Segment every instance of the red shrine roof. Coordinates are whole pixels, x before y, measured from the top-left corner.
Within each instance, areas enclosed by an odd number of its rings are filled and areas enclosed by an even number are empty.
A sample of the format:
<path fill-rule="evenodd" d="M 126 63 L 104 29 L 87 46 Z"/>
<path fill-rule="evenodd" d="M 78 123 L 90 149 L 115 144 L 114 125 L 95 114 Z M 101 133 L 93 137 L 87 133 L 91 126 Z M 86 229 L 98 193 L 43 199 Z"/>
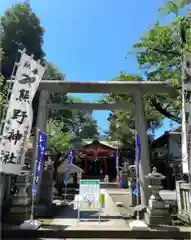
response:
<path fill-rule="evenodd" d="M 85 140 L 84 143 L 85 143 L 83 147 L 82 145 L 82 149 L 93 148 L 101 148 L 111 150 L 116 150 L 118 148 L 117 143 L 118 142 L 110 141 L 111 142 L 104 140 L 106 141 L 95 140 L 91 141 L 93 140 Z"/>
<path fill-rule="evenodd" d="M 78 152 L 87 155 L 85 156 L 91 159 L 92 158 L 97 158 L 104 157 L 115 154 L 118 148 L 116 146 L 108 144 L 109 143 L 104 144 L 105 142 L 97 140 L 92 140 L 94 141 L 86 142 L 86 144 L 79 148 L 78 147 Z"/>

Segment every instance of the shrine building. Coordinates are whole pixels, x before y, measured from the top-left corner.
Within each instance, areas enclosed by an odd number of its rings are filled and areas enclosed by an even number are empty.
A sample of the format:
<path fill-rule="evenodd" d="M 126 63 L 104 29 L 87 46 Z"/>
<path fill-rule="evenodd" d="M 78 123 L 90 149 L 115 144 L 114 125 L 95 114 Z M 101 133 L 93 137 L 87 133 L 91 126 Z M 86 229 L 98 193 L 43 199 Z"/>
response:
<path fill-rule="evenodd" d="M 84 170 L 84 175 L 87 177 L 100 177 L 100 178 L 106 175 L 108 175 L 113 178 L 117 177 L 116 176 L 116 154 L 118 149 L 117 144 L 118 146 L 118 142 L 114 141 L 110 141 L 104 140 L 105 141 L 97 140 L 83 140 L 83 145 L 79 148 L 76 151 L 76 155 L 80 156 L 81 161 L 78 165 Z"/>

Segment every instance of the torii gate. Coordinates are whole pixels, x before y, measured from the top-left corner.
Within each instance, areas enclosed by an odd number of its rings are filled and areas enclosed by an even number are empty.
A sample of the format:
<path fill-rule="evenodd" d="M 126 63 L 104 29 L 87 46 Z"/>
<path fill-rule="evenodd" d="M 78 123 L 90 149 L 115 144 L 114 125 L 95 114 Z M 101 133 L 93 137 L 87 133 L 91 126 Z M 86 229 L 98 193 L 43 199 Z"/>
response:
<path fill-rule="evenodd" d="M 71 81 L 57 80 L 42 80 L 39 85 L 40 95 L 38 110 L 37 125 L 35 126 L 43 131 L 46 131 L 46 125 L 48 109 L 52 109 L 59 110 L 68 108 L 71 109 L 106 110 L 119 109 L 130 109 L 135 108 L 135 120 L 136 128 L 137 132 L 140 137 L 141 145 L 140 177 L 141 204 L 145 206 L 147 205 L 148 197 L 148 187 L 145 180 L 145 176 L 150 172 L 150 162 L 146 120 L 145 116 L 143 96 L 147 93 L 155 94 L 164 93 L 168 93 L 168 95 L 176 95 L 175 89 L 166 82 L 152 81 L 110 81 L 88 82 Z M 49 93 L 53 92 L 74 93 L 93 93 L 97 94 L 102 93 L 112 93 L 121 94 L 121 93 L 133 96 L 133 102 L 128 104 L 122 103 L 101 104 L 97 103 L 77 103 L 55 104 L 49 103 Z M 37 195 L 37 199 L 40 199 L 41 190 L 40 188 Z"/>

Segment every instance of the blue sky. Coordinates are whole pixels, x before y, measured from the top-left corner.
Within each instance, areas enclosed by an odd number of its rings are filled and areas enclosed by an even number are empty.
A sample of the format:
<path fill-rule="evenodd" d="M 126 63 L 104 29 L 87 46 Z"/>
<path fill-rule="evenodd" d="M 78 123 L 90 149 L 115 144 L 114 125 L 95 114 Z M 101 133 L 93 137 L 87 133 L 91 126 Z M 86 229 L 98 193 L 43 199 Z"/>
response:
<path fill-rule="evenodd" d="M 59 69 L 65 73 L 67 80 L 92 81 L 100 80 L 109 80 L 118 75 L 121 69 L 129 73 L 140 73 L 137 65 L 135 56 L 132 54 L 125 60 L 124 58 L 127 52 L 132 50 L 132 44 L 139 39 L 144 32 L 157 20 L 159 15 L 156 9 L 162 6 L 164 0 L 146 0 L 142 1 L 128 0 L 59 0 L 55 1 L 47 0 L 30 0 L 33 11 L 39 16 L 42 25 L 45 29 L 44 43 L 43 47 L 46 54 L 46 59 L 57 65 Z M 95 111 L 94 116 L 98 121 L 101 130 L 107 130 L 108 126 L 107 118 L 109 112 Z M 16 3 L 24 2 L 25 1 L 5 0 L 1 0 L 0 9 L 1 16 L 5 9 Z M 88 95 L 84 94 L 79 96 L 88 101 L 98 99 L 99 95 Z M 169 126 L 169 122 L 165 120 L 164 127 L 157 131 L 156 136 L 161 135 Z"/>

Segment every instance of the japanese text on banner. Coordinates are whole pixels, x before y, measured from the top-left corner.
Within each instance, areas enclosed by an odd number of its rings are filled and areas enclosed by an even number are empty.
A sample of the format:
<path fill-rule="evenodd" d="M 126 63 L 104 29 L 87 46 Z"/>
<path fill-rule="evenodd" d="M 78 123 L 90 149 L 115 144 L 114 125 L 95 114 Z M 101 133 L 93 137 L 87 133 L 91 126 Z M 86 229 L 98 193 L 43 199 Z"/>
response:
<path fill-rule="evenodd" d="M 33 116 L 32 105 L 32 101 L 37 90 L 41 79 L 44 73 L 45 68 L 43 67 L 26 54 L 22 53 L 18 68 L 16 74 L 9 103 L 2 136 L 2 140 L 0 146 L 0 158 L 2 165 L 3 171 L 6 173 L 19 174 L 21 166 L 24 164 L 23 160 L 24 160 L 23 156 L 25 153 L 29 137 L 31 132 Z"/>

